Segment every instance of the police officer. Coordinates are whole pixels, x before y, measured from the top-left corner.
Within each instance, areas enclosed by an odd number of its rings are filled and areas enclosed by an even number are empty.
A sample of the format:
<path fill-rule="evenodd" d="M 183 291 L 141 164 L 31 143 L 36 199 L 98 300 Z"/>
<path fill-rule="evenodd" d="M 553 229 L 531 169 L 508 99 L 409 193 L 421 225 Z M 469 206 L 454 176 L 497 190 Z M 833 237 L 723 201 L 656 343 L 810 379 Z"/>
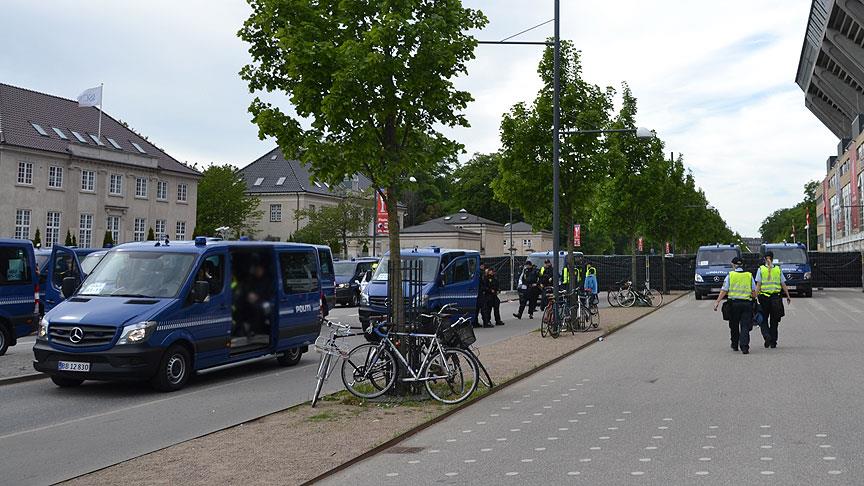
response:
<path fill-rule="evenodd" d="M 478 293 L 475 310 L 475 318 L 473 323 L 473 327 L 476 328 L 482 327 L 480 322 L 480 318 L 482 314 L 482 310 L 485 308 L 486 302 L 486 264 L 481 264 L 479 268 L 480 274 Z"/>
<path fill-rule="evenodd" d="M 778 336 L 778 326 L 784 312 L 781 294 L 781 288 L 786 296 L 787 304 L 791 304 L 791 297 L 783 274 L 780 267 L 773 265 L 773 252 L 767 251 L 764 256 L 765 264 L 760 267 L 756 275 L 756 287 L 764 318 L 762 328 L 762 333 L 765 340 L 764 347 L 776 348 Z"/>
<path fill-rule="evenodd" d="M 520 320 L 527 305 L 528 308 L 529 319 L 533 319 L 533 314 L 536 308 L 537 298 L 539 292 L 538 288 L 539 276 L 538 272 L 531 261 L 526 261 L 521 278 L 520 279 L 520 303 L 518 312 L 512 315 Z"/>
<path fill-rule="evenodd" d="M 741 350 L 742 354 L 749 354 L 749 335 L 752 325 L 753 302 L 756 297 L 756 286 L 752 274 L 743 270 L 743 258 L 735 256 L 731 263 L 735 269 L 727 275 L 713 308 L 715 312 L 722 301 L 728 295 L 731 307 L 729 323 L 731 343 L 731 348 L 735 351 Z"/>

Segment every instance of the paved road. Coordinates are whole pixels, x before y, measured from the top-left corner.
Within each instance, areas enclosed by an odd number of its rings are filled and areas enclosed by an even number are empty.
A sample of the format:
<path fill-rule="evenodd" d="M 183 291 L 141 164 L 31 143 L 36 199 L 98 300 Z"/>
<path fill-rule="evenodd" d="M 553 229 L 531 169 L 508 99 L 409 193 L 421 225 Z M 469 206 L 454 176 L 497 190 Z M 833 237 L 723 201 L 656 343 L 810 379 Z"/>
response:
<path fill-rule="evenodd" d="M 314 384 L 318 356 L 310 351 L 294 368 L 280 368 L 273 359 L 198 377 L 184 391 L 168 394 L 155 393 L 145 385 L 89 382 L 76 389 L 59 389 L 47 380 L 0 386 L 0 485 L 45 484 L 70 478 L 226 427 L 244 422 L 309 400 Z M 539 325 L 538 313 L 533 321 L 517 321 L 510 315 L 515 309 L 515 302 L 502 305 L 506 326 L 477 331 L 479 346 L 487 345 L 514 335 L 527 333 Z M 338 308 L 331 313 L 331 318 L 357 324 L 356 309 Z M 333 377 L 324 390 L 336 391 L 342 387 L 337 375 Z M 14 348 L 16 352 L 32 353 L 27 345 Z"/>
<path fill-rule="evenodd" d="M 711 302 L 684 298 L 563 361 L 476 404 L 387 451 L 331 477 L 325 484 L 393 485 L 400 484 L 562 484 L 619 485 L 770 484 L 785 485 L 864 484 L 864 420 L 860 419 L 864 393 L 861 378 L 864 366 L 864 295 L 859 291 L 818 292 L 813 299 L 795 299 L 781 325 L 778 349 L 764 349 L 758 330 L 751 333 L 754 345 L 747 356 L 729 350 L 728 326 L 710 308 Z"/>

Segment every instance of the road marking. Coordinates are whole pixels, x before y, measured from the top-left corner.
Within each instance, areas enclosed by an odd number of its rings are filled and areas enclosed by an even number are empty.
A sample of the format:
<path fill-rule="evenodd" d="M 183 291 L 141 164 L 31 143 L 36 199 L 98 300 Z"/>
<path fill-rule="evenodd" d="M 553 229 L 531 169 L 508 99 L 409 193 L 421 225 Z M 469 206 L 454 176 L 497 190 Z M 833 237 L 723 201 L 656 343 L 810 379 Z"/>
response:
<path fill-rule="evenodd" d="M 819 445 L 820 448 L 829 448 L 833 447 L 831 445 L 823 444 L 824 445 Z"/>
<path fill-rule="evenodd" d="M 407 464 L 417 464 L 421 462 L 418 460 L 411 460 L 407 462 L 409 463 Z"/>
<path fill-rule="evenodd" d="M 760 460 L 765 461 L 770 461 L 774 459 L 770 457 L 769 457 L 760 457 Z"/>
<path fill-rule="evenodd" d="M 582 474 L 578 471 L 571 471 L 566 474 L 569 476 L 576 476 Z"/>
<path fill-rule="evenodd" d="M 842 471 L 838 470 L 832 470 L 828 471 L 828 474 L 833 475 L 838 475 L 842 473 Z"/>
<path fill-rule="evenodd" d="M 761 471 L 760 474 L 765 475 L 773 475 L 774 473 L 773 471 L 769 471 L 765 470 L 767 471 Z"/>
<path fill-rule="evenodd" d="M 827 434 L 816 434 L 816 437 L 819 438 L 826 438 L 827 436 Z"/>
<path fill-rule="evenodd" d="M 630 474 L 634 476 L 639 476 L 644 475 L 644 472 L 642 471 L 632 471 Z"/>
<path fill-rule="evenodd" d="M 558 428 L 558 431 L 567 431 L 570 429 L 568 428 Z"/>
<path fill-rule="evenodd" d="M 760 447 L 760 448 L 765 449 L 770 449 L 774 446 L 770 445 L 763 445 L 761 446 Z"/>
<path fill-rule="evenodd" d="M 506 476 L 515 476 L 519 474 L 518 472 L 508 472 L 507 471 Z"/>
<path fill-rule="evenodd" d="M 386 476 L 389 477 L 396 477 L 400 474 L 396 473 L 387 473 Z"/>
<path fill-rule="evenodd" d="M 591 462 L 591 458 L 581 458 L 583 459 L 579 459 L 579 462 L 588 463 L 586 462 Z"/>
<path fill-rule="evenodd" d="M 589 450 L 596 451 L 601 450 L 601 448 L 596 446 L 592 446 L 594 447 L 589 447 Z"/>
<path fill-rule="evenodd" d="M 701 476 L 708 475 L 709 473 L 709 471 L 698 471 L 694 474 Z"/>
<path fill-rule="evenodd" d="M 526 463 L 534 462 L 533 461 L 533 459 L 522 459 L 521 462 Z"/>
<path fill-rule="evenodd" d="M 483 448 L 479 450 L 482 452 L 489 452 L 493 450 L 492 448 Z"/>
<path fill-rule="evenodd" d="M 759 438 L 769 438 L 773 437 L 769 434 L 763 434 L 759 436 L 761 437 Z"/>
<path fill-rule="evenodd" d="M 546 448 L 544 447 L 537 447 L 539 448 L 534 448 L 534 451 L 541 452 L 546 450 Z"/>
<path fill-rule="evenodd" d="M 642 462 L 650 462 L 651 460 L 651 458 L 640 458 L 639 461 Z"/>
<path fill-rule="evenodd" d="M 702 462 L 709 461 L 712 459 L 708 457 L 702 457 L 697 460 L 702 461 L 704 461 Z"/>
<path fill-rule="evenodd" d="M 514 428 L 509 430 L 511 431 L 509 432 L 518 432 L 522 430 L 518 428 Z"/>
<path fill-rule="evenodd" d="M 832 461 L 836 460 L 836 457 L 832 456 L 827 456 L 822 458 L 824 459 L 822 460 L 828 461 Z"/>

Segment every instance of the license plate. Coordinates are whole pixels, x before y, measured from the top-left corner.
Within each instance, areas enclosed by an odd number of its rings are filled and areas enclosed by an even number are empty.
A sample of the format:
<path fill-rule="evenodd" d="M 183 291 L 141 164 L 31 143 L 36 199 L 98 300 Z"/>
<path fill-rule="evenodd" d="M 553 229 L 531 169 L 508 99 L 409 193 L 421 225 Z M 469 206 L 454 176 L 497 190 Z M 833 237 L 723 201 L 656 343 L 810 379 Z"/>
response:
<path fill-rule="evenodd" d="M 90 363 L 82 362 L 77 362 L 59 361 L 57 370 L 62 371 L 89 372 L 90 368 Z"/>
<path fill-rule="evenodd" d="M 790 290 L 796 290 L 796 286 L 794 285 L 789 285 L 786 287 Z"/>

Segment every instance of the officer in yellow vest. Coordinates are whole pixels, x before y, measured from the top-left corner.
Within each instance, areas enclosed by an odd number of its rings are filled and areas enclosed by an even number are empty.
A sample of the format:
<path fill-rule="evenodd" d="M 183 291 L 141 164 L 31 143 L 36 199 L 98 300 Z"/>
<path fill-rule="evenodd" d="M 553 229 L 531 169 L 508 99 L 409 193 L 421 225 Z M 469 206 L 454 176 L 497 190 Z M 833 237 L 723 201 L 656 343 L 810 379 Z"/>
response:
<path fill-rule="evenodd" d="M 791 297 L 783 274 L 780 267 L 773 265 L 773 252 L 767 251 L 764 256 L 765 264 L 760 267 L 756 277 L 756 283 L 758 296 L 762 309 L 764 317 L 762 332 L 765 342 L 764 347 L 776 348 L 777 344 L 779 323 L 784 312 L 781 294 L 781 290 L 786 294 L 787 304 L 791 304 Z"/>
<path fill-rule="evenodd" d="M 731 347 L 735 352 L 740 348 L 742 354 L 749 354 L 749 334 L 752 327 L 752 321 L 753 303 L 756 298 L 756 286 L 752 274 L 743 270 L 743 259 L 739 257 L 734 257 L 731 263 L 735 269 L 727 275 L 713 308 L 715 312 L 722 301 L 727 295 L 731 305 L 729 322 L 731 343 Z"/>

